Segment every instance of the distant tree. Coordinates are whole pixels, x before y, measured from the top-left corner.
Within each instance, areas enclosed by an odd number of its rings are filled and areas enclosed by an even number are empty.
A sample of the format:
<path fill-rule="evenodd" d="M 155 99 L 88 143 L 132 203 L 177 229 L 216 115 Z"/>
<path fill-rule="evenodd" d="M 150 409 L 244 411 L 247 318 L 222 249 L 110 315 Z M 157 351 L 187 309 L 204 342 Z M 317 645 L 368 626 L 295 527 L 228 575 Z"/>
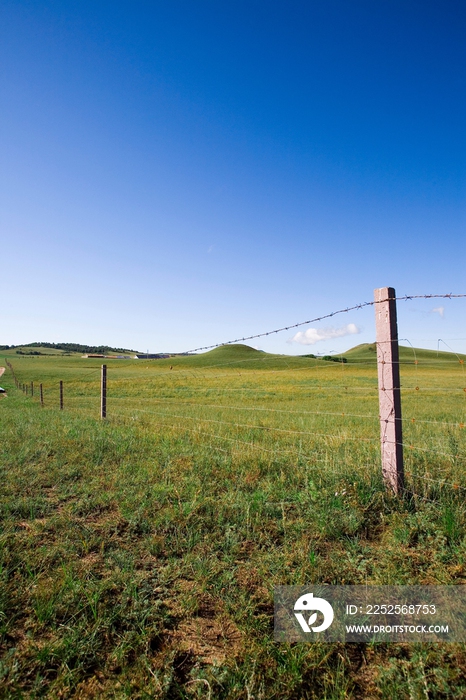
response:
<path fill-rule="evenodd" d="M 322 360 L 329 361 L 345 363 L 347 363 L 347 359 L 346 357 L 332 356 L 326 355 L 321 358 Z"/>

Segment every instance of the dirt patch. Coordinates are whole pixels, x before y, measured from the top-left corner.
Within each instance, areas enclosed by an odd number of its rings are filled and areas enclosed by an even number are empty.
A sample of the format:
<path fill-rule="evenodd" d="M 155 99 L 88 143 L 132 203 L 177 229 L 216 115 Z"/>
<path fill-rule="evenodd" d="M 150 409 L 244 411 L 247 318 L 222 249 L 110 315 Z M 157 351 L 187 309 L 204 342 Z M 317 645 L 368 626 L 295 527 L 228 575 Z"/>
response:
<path fill-rule="evenodd" d="M 228 656 L 230 658 L 239 654 L 242 644 L 242 635 L 240 631 L 232 621 L 226 617 L 220 617 L 213 619 L 199 617 L 181 622 L 177 629 L 170 633 L 172 644 L 180 651 L 188 653 L 205 663 L 218 665 L 224 662 Z"/>
<path fill-rule="evenodd" d="M 87 571 L 89 571 L 99 565 L 100 569 L 103 563 L 103 559 L 101 555 L 95 552 L 92 552 L 80 558 L 79 562 L 80 562 L 81 567 Z"/>
<path fill-rule="evenodd" d="M 171 461 L 171 465 L 178 471 L 191 471 L 194 466 L 194 461 L 192 457 L 182 456 Z"/>
<path fill-rule="evenodd" d="M 86 679 L 77 685 L 75 696 L 76 700 L 89 700 L 101 697 L 104 689 L 103 683 L 95 676 Z"/>
<path fill-rule="evenodd" d="M 263 583 L 262 577 L 259 574 L 257 568 L 251 566 L 239 565 L 235 573 L 236 579 L 240 587 L 251 593 L 256 591 Z"/>
<path fill-rule="evenodd" d="M 382 658 L 377 658 L 374 649 L 360 645 L 348 645 L 345 654 L 351 666 L 350 674 L 354 685 L 353 690 L 354 698 L 368 700 L 380 700 L 380 693 L 378 687 L 377 680 L 380 674 L 380 669 L 382 662 Z"/>
<path fill-rule="evenodd" d="M 227 657 L 237 656 L 242 645 L 242 633 L 224 611 L 222 601 L 215 598 L 205 591 L 198 591 L 196 582 L 185 579 L 179 579 L 175 586 L 175 592 L 183 595 L 165 600 L 166 605 L 171 614 L 178 618 L 183 617 L 175 629 L 168 632 L 168 647 L 174 649 L 178 653 L 208 664 L 222 664 Z M 190 616 L 186 620 L 186 609 L 182 602 L 183 596 L 191 596 L 196 604 L 195 616 Z"/>

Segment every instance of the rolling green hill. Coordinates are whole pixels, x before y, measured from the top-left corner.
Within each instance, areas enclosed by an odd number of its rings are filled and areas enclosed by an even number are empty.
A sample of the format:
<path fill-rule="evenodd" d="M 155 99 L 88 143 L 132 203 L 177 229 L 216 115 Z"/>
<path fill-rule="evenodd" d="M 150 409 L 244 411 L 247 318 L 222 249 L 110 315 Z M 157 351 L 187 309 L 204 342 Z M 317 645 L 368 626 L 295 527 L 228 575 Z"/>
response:
<path fill-rule="evenodd" d="M 450 364 L 453 362 L 457 363 L 466 359 L 466 355 L 457 354 L 450 352 L 439 351 L 408 347 L 401 345 L 399 347 L 400 362 L 403 364 L 412 363 L 416 361 L 420 364 L 424 364 L 434 362 L 438 365 L 441 361 Z M 346 357 L 349 363 L 368 362 L 372 362 L 376 363 L 376 343 L 367 343 L 358 345 L 344 353 L 343 356 Z"/>
<path fill-rule="evenodd" d="M 268 353 L 258 350 L 244 344 L 232 344 L 221 346 L 207 352 L 188 356 L 176 356 L 163 360 L 157 360 L 159 364 L 172 365 L 178 367 L 206 367 L 219 366 L 247 369 L 275 369 L 287 367 L 292 368 L 307 366 L 314 366 L 317 360 L 307 357 L 292 356 Z"/>

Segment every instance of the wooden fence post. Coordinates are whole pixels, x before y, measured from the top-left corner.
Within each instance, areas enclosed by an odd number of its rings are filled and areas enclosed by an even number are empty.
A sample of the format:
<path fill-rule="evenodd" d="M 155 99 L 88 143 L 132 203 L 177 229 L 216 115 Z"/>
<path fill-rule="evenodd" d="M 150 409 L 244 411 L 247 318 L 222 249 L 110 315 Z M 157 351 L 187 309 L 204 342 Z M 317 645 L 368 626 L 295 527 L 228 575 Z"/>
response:
<path fill-rule="evenodd" d="M 107 365 L 101 365 L 101 418 L 104 419 L 106 418 L 107 410 Z"/>
<path fill-rule="evenodd" d="M 390 287 L 385 287 L 374 290 L 376 325 L 377 363 L 378 371 L 379 405 L 381 440 L 382 468 L 383 477 L 387 485 L 398 495 L 404 488 L 403 453 L 399 362 L 399 357 L 395 290 Z"/>
<path fill-rule="evenodd" d="M 43 388 L 43 386 L 41 382 L 40 385 L 40 403 L 43 408 L 44 405 Z"/>
<path fill-rule="evenodd" d="M 63 382 L 64 381 L 60 380 L 60 410 L 63 410 Z"/>
<path fill-rule="evenodd" d="M 31 395 L 33 398 L 34 394 L 34 383 L 32 380 L 30 384 L 31 391 Z"/>

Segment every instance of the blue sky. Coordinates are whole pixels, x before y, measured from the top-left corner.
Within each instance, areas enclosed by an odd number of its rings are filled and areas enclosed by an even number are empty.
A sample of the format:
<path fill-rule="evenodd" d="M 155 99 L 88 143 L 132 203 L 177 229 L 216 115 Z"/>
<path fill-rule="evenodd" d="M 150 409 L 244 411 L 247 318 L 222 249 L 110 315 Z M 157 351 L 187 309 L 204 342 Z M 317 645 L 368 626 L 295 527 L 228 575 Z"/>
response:
<path fill-rule="evenodd" d="M 2 137 L 1 198 L 2 307 L 0 343 L 17 344 L 40 340 L 107 344 L 151 351 L 182 351 L 284 326 L 372 299 L 374 287 L 393 285 L 398 294 L 464 293 L 466 253 L 466 10 L 463 2 L 336 0 L 298 1 L 99 1 L 88 2 L 3 0 L 0 18 L 0 125 Z M 466 352 L 466 300 L 405 301 L 399 305 L 400 336 L 420 347 L 436 347 L 440 337 L 457 351 Z M 292 342 L 293 332 L 254 343 L 262 349 L 285 353 L 338 352 L 358 343 L 374 341 L 373 310 L 368 308 L 312 327 L 310 346 Z M 358 333 L 344 335 L 346 324 L 355 324 Z"/>

